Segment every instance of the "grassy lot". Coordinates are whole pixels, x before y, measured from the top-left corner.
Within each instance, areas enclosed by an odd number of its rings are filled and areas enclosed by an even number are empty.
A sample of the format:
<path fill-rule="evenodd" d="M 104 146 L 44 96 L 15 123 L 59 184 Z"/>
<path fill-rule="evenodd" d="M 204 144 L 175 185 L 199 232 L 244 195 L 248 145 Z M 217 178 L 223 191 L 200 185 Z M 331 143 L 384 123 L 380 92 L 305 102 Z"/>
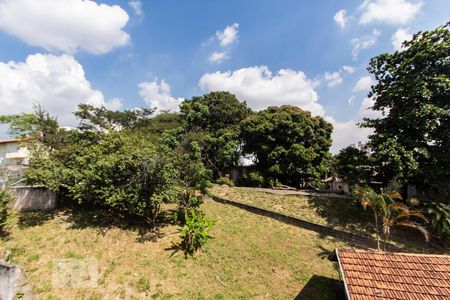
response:
<path fill-rule="evenodd" d="M 25 268 L 27 279 L 36 299 L 295 299 L 329 299 L 330 280 L 338 276 L 335 264 L 325 258 L 335 247 L 347 247 L 343 243 L 319 236 L 314 233 L 265 217 L 253 214 L 237 208 L 207 200 L 202 207 L 207 216 L 217 221 L 212 233 L 215 238 L 194 258 L 185 259 L 181 252 L 174 253 L 173 244 L 179 242 L 177 227 L 170 222 L 170 207 L 166 207 L 166 215 L 161 221 L 163 225 L 158 235 L 143 234 L 138 228 L 123 226 L 117 219 L 95 211 L 75 212 L 67 209 L 48 213 L 23 213 L 18 216 L 8 238 L 0 242 L 0 253 L 10 252 L 10 260 Z M 57 259 L 92 260 L 98 263 L 98 288 L 60 288 L 52 285 L 52 270 Z"/>
<path fill-rule="evenodd" d="M 229 199 L 292 216 L 308 221 L 354 233 L 364 235 L 375 236 L 372 216 L 371 211 L 364 211 L 362 207 L 354 204 L 348 199 L 335 199 L 294 195 L 275 195 L 264 192 L 231 188 L 227 186 L 215 186 L 212 190 L 213 194 Z M 421 234 L 412 229 L 394 228 L 392 231 L 392 241 L 399 246 L 404 247 L 419 252 L 449 253 L 449 250 L 435 244 L 426 243 Z"/>

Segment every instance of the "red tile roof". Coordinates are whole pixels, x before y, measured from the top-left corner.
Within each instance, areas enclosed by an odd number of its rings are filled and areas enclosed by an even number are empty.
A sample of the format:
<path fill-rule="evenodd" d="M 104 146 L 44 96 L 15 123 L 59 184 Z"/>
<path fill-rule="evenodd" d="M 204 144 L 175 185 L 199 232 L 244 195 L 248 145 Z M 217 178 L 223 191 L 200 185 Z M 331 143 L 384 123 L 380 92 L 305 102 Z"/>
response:
<path fill-rule="evenodd" d="M 347 295 L 350 300 L 371 299 L 443 299 L 450 299 L 450 256 L 403 253 L 393 253 L 357 250 L 336 250 L 338 260 Z"/>
<path fill-rule="evenodd" d="M 14 138 L 4 139 L 0 139 L 0 144 L 5 143 L 10 143 L 21 142 L 25 142 L 33 140 L 35 138 L 28 137 L 26 138 Z"/>
<path fill-rule="evenodd" d="M 21 140 L 19 139 L 0 139 L 0 144 L 3 143 L 7 143 L 18 142 Z"/>

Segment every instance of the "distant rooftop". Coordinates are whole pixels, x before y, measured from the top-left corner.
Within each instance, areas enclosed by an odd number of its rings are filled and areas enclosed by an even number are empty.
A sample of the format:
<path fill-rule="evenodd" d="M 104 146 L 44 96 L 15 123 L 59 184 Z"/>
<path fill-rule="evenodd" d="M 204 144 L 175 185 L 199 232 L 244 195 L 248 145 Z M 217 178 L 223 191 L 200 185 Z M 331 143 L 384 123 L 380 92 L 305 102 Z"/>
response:
<path fill-rule="evenodd" d="M 450 256 L 406 253 L 393 253 L 357 250 L 336 250 L 337 256 L 342 278 L 345 286 L 348 299 L 352 300 L 381 299 L 450 299 Z"/>
<path fill-rule="evenodd" d="M 9 139 L 0 139 L 0 144 L 4 143 L 8 143 L 19 142 L 22 140 L 20 139 L 11 138 Z"/>
<path fill-rule="evenodd" d="M 0 139 L 0 144 L 7 143 L 23 142 L 32 140 L 35 138 L 31 138 L 30 137 L 26 138 L 14 138 L 4 139 Z"/>

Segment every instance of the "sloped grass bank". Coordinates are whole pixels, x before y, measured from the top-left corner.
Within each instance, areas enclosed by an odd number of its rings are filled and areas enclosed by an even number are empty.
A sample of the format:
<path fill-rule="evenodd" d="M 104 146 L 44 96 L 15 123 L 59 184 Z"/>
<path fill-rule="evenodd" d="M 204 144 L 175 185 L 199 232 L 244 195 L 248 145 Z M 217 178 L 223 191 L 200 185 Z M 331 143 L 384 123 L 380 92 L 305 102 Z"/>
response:
<path fill-rule="evenodd" d="M 268 218 L 250 213 L 234 207 L 207 200 L 202 206 L 206 214 L 217 221 L 212 233 L 215 238 L 207 244 L 204 250 L 192 258 L 186 260 L 181 252 L 174 252 L 173 245 L 179 242 L 177 227 L 171 222 L 171 207 L 167 207 L 161 220 L 162 226 L 159 234 L 144 234 L 139 227 L 125 226 L 113 217 L 96 211 L 77 212 L 69 210 L 46 213 L 23 213 L 12 228 L 9 238 L 0 242 L 0 252 L 10 252 L 10 260 L 23 266 L 36 299 L 295 299 L 329 299 L 330 281 L 339 276 L 334 264 L 325 258 L 335 247 L 347 247 L 343 243 L 320 237 L 315 233 Z M 52 285 L 52 272 L 54 259 L 89 259 L 98 263 L 97 288 L 59 288 Z"/>
<path fill-rule="evenodd" d="M 257 191 L 233 188 L 226 186 L 214 186 L 212 193 L 217 196 L 283 214 L 301 219 L 310 222 L 360 235 L 375 237 L 375 233 L 373 223 L 373 218 L 370 210 L 366 211 L 358 204 L 352 203 L 350 199 L 313 197 L 298 195 L 293 195 L 273 194 Z M 430 243 L 426 243 L 421 234 L 412 229 L 398 228 L 392 228 L 392 242 L 399 247 L 412 251 L 423 253 L 437 253 L 450 254 L 449 250 L 437 244 Z"/>

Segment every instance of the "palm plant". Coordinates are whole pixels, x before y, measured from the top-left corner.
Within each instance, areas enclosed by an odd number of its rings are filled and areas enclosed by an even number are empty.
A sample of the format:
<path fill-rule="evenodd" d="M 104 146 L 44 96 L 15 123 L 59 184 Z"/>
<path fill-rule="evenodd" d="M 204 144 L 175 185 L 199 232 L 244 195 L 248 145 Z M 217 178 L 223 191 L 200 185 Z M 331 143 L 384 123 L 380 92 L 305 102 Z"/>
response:
<path fill-rule="evenodd" d="M 357 189 L 355 193 L 358 198 L 360 198 L 361 204 L 365 210 L 368 207 L 373 211 L 375 224 L 375 230 L 377 246 L 377 249 L 380 250 L 379 226 L 378 222 L 378 218 L 381 205 L 382 201 L 383 201 L 382 197 L 371 189 Z"/>
<path fill-rule="evenodd" d="M 416 210 L 412 210 L 407 206 L 399 201 L 403 200 L 399 193 L 383 193 L 379 194 L 370 189 L 361 189 L 356 192 L 356 195 L 360 197 L 362 206 L 366 209 L 367 207 L 371 208 L 374 214 L 377 244 L 378 250 L 380 250 L 379 231 L 379 219 L 381 219 L 382 231 L 384 243 L 384 248 L 385 250 L 386 243 L 389 239 L 391 234 L 391 227 L 398 226 L 413 228 L 419 231 L 424 237 L 427 242 L 429 241 L 429 235 L 427 230 L 417 222 L 409 220 L 414 217 L 422 220 L 428 222 L 422 212 Z"/>
<path fill-rule="evenodd" d="M 431 220 L 430 224 L 432 229 L 437 235 L 439 237 L 445 242 L 450 236 L 450 205 L 445 204 L 441 203 L 432 202 L 427 205 L 428 211 L 427 209 L 427 214 Z"/>

